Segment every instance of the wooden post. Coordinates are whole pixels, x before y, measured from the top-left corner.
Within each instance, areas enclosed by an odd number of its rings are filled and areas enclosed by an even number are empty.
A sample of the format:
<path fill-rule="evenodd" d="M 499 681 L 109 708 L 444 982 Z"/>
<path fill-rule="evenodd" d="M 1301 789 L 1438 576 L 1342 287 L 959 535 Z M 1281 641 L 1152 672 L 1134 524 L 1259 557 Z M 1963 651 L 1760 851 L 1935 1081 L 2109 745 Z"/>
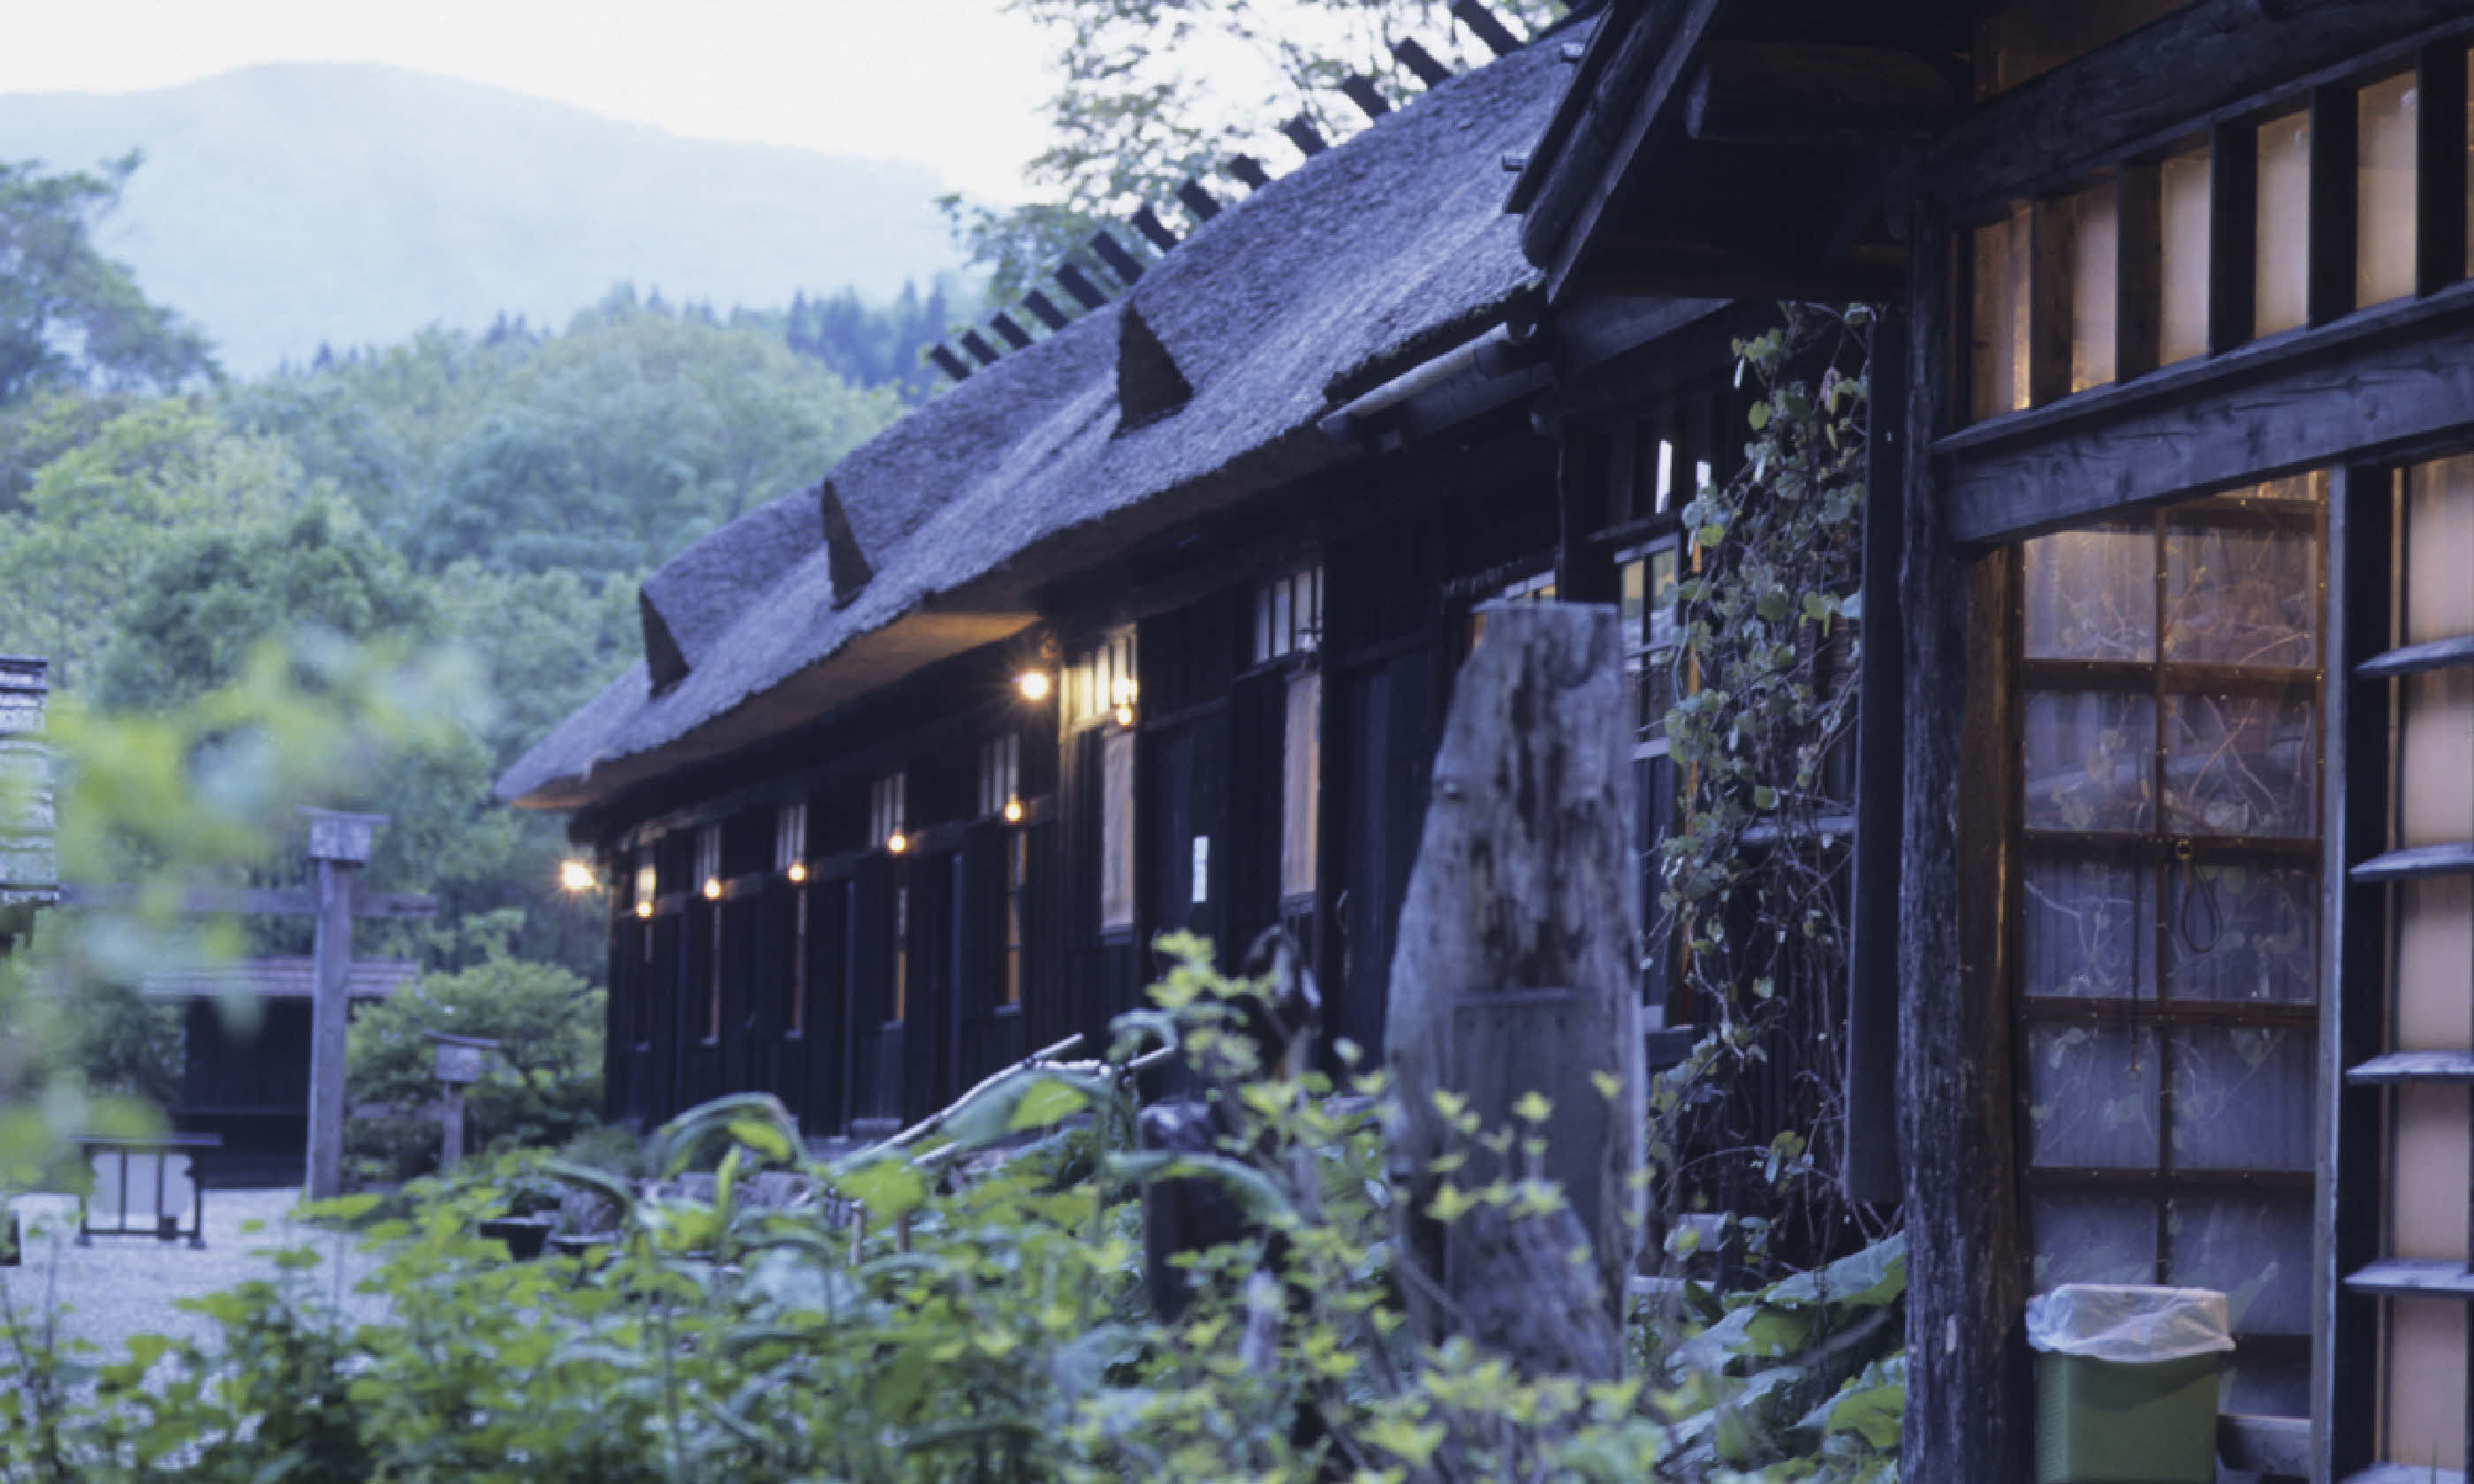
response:
<path fill-rule="evenodd" d="M 1464 1332 L 1527 1372 L 1614 1377 L 1623 1368 L 1621 1311 L 1643 1219 L 1638 1171 L 1644 1105 L 1632 777 L 1617 615 L 1613 608 L 1564 604 L 1489 605 L 1484 634 L 1461 672 L 1433 767 L 1430 802 L 1391 964 L 1386 1052 L 1399 1104 L 1390 1140 L 1409 1306 L 1426 1338 Z M 1567 1207 L 1542 1219 L 1481 1206 L 1445 1225 L 1428 1213 L 1445 1183 L 1464 1192 L 1536 1171 L 1561 1184 Z M 1513 1110 L 1532 1091 L 1549 1101 L 1543 1160 L 1528 1159 L 1516 1141 L 1505 1163 L 1437 1111 L 1438 1091 L 1464 1096 L 1482 1135 L 1533 1132 Z M 1467 1159 L 1461 1169 L 1438 1175 L 1433 1161 L 1450 1153 Z"/>
<path fill-rule="evenodd" d="M 2027 1477 L 2031 1408 L 2020 1322 L 2022 1281 L 2010 1172 L 2009 1061 L 1995 949 L 2003 884 L 1998 827 L 1988 839 L 1982 811 L 2001 802 L 2000 735 L 1969 737 L 1970 706 L 1998 708 L 2001 656 L 1994 636 L 1971 630 L 1971 610 L 2001 613 L 2001 557 L 1970 561 L 1952 534 L 1948 508 L 1928 455 L 1951 393 L 1948 224 L 1928 201 L 1916 205 L 1910 231 L 1905 485 L 1899 610 L 1905 705 L 1900 917 L 1899 1113 L 1908 1264 L 1907 1384 L 1899 1477 L 1912 1484 L 1970 1484 Z M 1880 404 L 1874 416 L 1895 418 L 1900 410 Z"/>
<path fill-rule="evenodd" d="M 460 1160 L 463 1152 L 464 1089 L 460 1084 L 449 1083 L 443 1085 L 441 1098 L 441 1171 L 451 1169 Z"/>
<path fill-rule="evenodd" d="M 309 820 L 309 855 L 317 867 L 318 912 L 313 942 L 314 993 L 310 1052 L 310 1095 L 307 1123 L 307 1196 L 314 1201 L 341 1194 L 341 1161 L 346 1105 L 345 1079 L 354 873 L 368 860 L 375 832 L 385 817 L 304 808 Z"/>

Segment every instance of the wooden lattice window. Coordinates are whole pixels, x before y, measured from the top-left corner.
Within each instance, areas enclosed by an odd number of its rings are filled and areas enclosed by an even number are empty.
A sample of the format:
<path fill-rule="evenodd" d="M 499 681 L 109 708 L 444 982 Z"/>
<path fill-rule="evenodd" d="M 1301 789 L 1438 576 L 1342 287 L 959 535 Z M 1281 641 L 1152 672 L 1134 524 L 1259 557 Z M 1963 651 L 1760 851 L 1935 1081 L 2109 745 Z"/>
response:
<path fill-rule="evenodd" d="M 2167 1282 L 2226 1291 L 2240 1346 L 2228 1404 L 2233 1411 L 2307 1416 L 2313 1269 L 2314 1098 L 2318 1005 L 2324 480 L 2309 475 L 2183 505 L 2134 522 L 2042 537 L 2019 548 L 2016 943 L 2023 1139 L 2035 1291 L 2069 1281 Z"/>

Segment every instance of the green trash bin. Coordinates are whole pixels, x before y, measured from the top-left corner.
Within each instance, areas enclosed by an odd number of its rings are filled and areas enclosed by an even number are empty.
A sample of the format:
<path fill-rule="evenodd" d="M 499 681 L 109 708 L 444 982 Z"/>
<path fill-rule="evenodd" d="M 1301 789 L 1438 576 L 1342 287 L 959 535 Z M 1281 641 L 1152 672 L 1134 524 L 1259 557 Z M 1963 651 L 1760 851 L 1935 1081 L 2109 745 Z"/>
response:
<path fill-rule="evenodd" d="M 2030 1301 L 2026 1314 L 2029 1343 L 2037 1352 L 2036 1484 L 2214 1484 L 2219 1385 L 2225 1354 L 2232 1350 L 2225 1295 L 2213 1290 L 2129 1285 L 2066 1284 Z"/>

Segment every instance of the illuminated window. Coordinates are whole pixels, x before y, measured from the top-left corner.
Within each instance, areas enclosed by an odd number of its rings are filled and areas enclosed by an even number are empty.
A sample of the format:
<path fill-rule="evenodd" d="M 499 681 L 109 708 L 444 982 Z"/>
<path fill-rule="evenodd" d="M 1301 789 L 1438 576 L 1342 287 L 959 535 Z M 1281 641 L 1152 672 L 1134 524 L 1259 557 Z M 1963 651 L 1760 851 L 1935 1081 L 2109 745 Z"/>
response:
<path fill-rule="evenodd" d="M 1973 383 L 1972 407 L 1977 419 L 1992 418 L 2029 406 L 2032 207 L 2025 202 L 2016 203 L 2003 218 L 1976 228 L 1973 237 L 1974 294 L 1970 364 Z"/>
<path fill-rule="evenodd" d="M 2212 197 L 2212 147 L 2203 133 L 2167 154 L 2158 166 L 2160 191 L 2159 365 L 2166 365 L 2207 353 L 2210 286 L 2210 223 Z"/>
<path fill-rule="evenodd" d="M 1298 652 L 1310 652 L 1318 646 L 1322 631 L 1322 567 L 1316 566 L 1279 576 L 1258 588 L 1255 595 L 1253 658 L 1258 663 Z"/>
<path fill-rule="evenodd" d="M 1137 697 L 1134 632 L 1130 627 L 1116 632 L 1097 646 L 1079 655 L 1065 672 L 1064 721 L 1069 730 L 1114 721 L 1129 725 Z"/>
<path fill-rule="evenodd" d="M 869 841 L 872 848 L 889 849 L 899 853 L 906 844 L 906 775 L 898 773 L 880 778 L 870 786 Z"/>
<path fill-rule="evenodd" d="M 649 917 L 655 907 L 658 892 L 658 873 L 653 846 L 648 845 L 640 849 L 638 862 L 634 875 L 635 884 L 633 904 L 640 917 Z"/>
<path fill-rule="evenodd" d="M 720 874 L 720 826 L 705 826 L 698 830 L 695 843 L 695 877 L 708 903 L 703 1027 L 703 1039 L 709 1042 L 718 1041 L 721 1026 L 722 969 L 724 907 L 719 898 L 722 888 Z"/>
<path fill-rule="evenodd" d="M 2357 96 L 2356 306 L 2365 306 L 2412 294 L 2415 284 L 2417 120 L 2415 78 L 2409 72 L 2365 84 Z"/>
<path fill-rule="evenodd" d="M 1311 896 L 1317 888 L 1319 841 L 1321 673 L 1308 669 L 1293 675 L 1287 684 L 1283 752 L 1281 857 L 1281 894 L 1285 899 Z"/>
<path fill-rule="evenodd" d="M 780 805 L 776 818 L 774 867 L 777 872 L 788 872 L 791 867 L 804 864 L 807 853 L 808 806 L 804 802 Z"/>
<path fill-rule="evenodd" d="M 1003 993 L 1005 1006 L 1019 1006 L 1022 1002 L 1027 965 L 1026 920 L 1031 840 L 1027 831 L 1016 829 L 1006 836 L 1007 875 Z"/>
<path fill-rule="evenodd" d="M 978 815 L 982 818 L 1004 816 L 1007 803 L 1019 802 L 1020 734 L 1010 732 L 982 742 L 979 762 Z"/>
<path fill-rule="evenodd" d="M 1634 729 L 1633 754 L 1639 813 L 1637 827 L 1639 845 L 1638 896 L 1645 935 L 1641 963 L 1643 1007 L 1662 1023 L 1678 979 L 1679 952 L 1675 934 L 1664 924 L 1661 847 L 1675 824 L 1679 785 L 1665 731 L 1665 717 L 1674 701 L 1681 562 L 1678 538 L 1672 538 L 1618 555 L 1620 582 L 1619 612 Z"/>
<path fill-rule="evenodd" d="M 2074 393 L 2115 380 L 2117 373 L 2118 270 L 2120 251 L 2119 179 L 2109 170 L 2062 203 L 2069 228 L 2072 342 L 2069 390 Z"/>
<path fill-rule="evenodd" d="M 2254 335 L 2265 335 L 2298 326 L 2308 319 L 2311 122 L 2308 108 L 2298 108 L 2262 123 L 2257 129 L 2257 196 L 2255 248 Z"/>
<path fill-rule="evenodd" d="M 1131 928 L 1135 916 L 1134 860 L 1135 764 L 1135 733 L 1118 730 L 1102 738 L 1102 801 L 1100 869 L 1100 926 L 1104 930 Z"/>

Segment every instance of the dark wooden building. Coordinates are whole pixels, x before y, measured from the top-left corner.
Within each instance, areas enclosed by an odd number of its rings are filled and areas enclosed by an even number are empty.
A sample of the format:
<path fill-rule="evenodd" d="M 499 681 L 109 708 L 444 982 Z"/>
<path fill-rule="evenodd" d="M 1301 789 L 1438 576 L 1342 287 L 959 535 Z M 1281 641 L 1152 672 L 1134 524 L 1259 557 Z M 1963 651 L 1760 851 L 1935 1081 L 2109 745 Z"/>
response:
<path fill-rule="evenodd" d="M 1845 1002 L 1849 1193 L 1904 1205 L 1910 1249 L 1905 1479 L 1949 1484 L 2030 1476 L 2025 1299 L 2074 1279 L 2204 1284 L 2229 1293 L 2239 1346 L 2224 1396 L 2231 1453 L 2330 1480 L 2462 1477 L 2474 1418 L 2474 160 L 2464 0 L 1633 0 L 1447 82 L 1212 218 L 1067 326 L 979 369 L 803 491 L 691 547 L 645 586 L 646 658 L 501 780 L 509 800 L 570 811 L 618 885 L 611 940 L 613 1112 L 649 1120 L 730 1088 L 777 1089 L 817 1134 L 916 1115 L 1007 1059 L 1135 1003 L 1154 933 L 1188 926 L 1230 945 L 1281 921 L 1311 944 L 1333 1001 L 1331 1033 L 1371 1047 L 1438 722 L 1476 601 L 1505 596 L 1618 601 L 1645 648 L 1678 562 L 1680 498 L 1741 454 L 1729 338 L 1774 322 L 1779 296 L 1887 305 L 1873 354 L 1862 756 L 1852 779 L 1857 937 Z M 1636 738 L 1648 842 L 1675 792 L 1651 728 Z M 1642 975 L 1650 1017 L 1682 1016 L 1654 945 Z"/>

